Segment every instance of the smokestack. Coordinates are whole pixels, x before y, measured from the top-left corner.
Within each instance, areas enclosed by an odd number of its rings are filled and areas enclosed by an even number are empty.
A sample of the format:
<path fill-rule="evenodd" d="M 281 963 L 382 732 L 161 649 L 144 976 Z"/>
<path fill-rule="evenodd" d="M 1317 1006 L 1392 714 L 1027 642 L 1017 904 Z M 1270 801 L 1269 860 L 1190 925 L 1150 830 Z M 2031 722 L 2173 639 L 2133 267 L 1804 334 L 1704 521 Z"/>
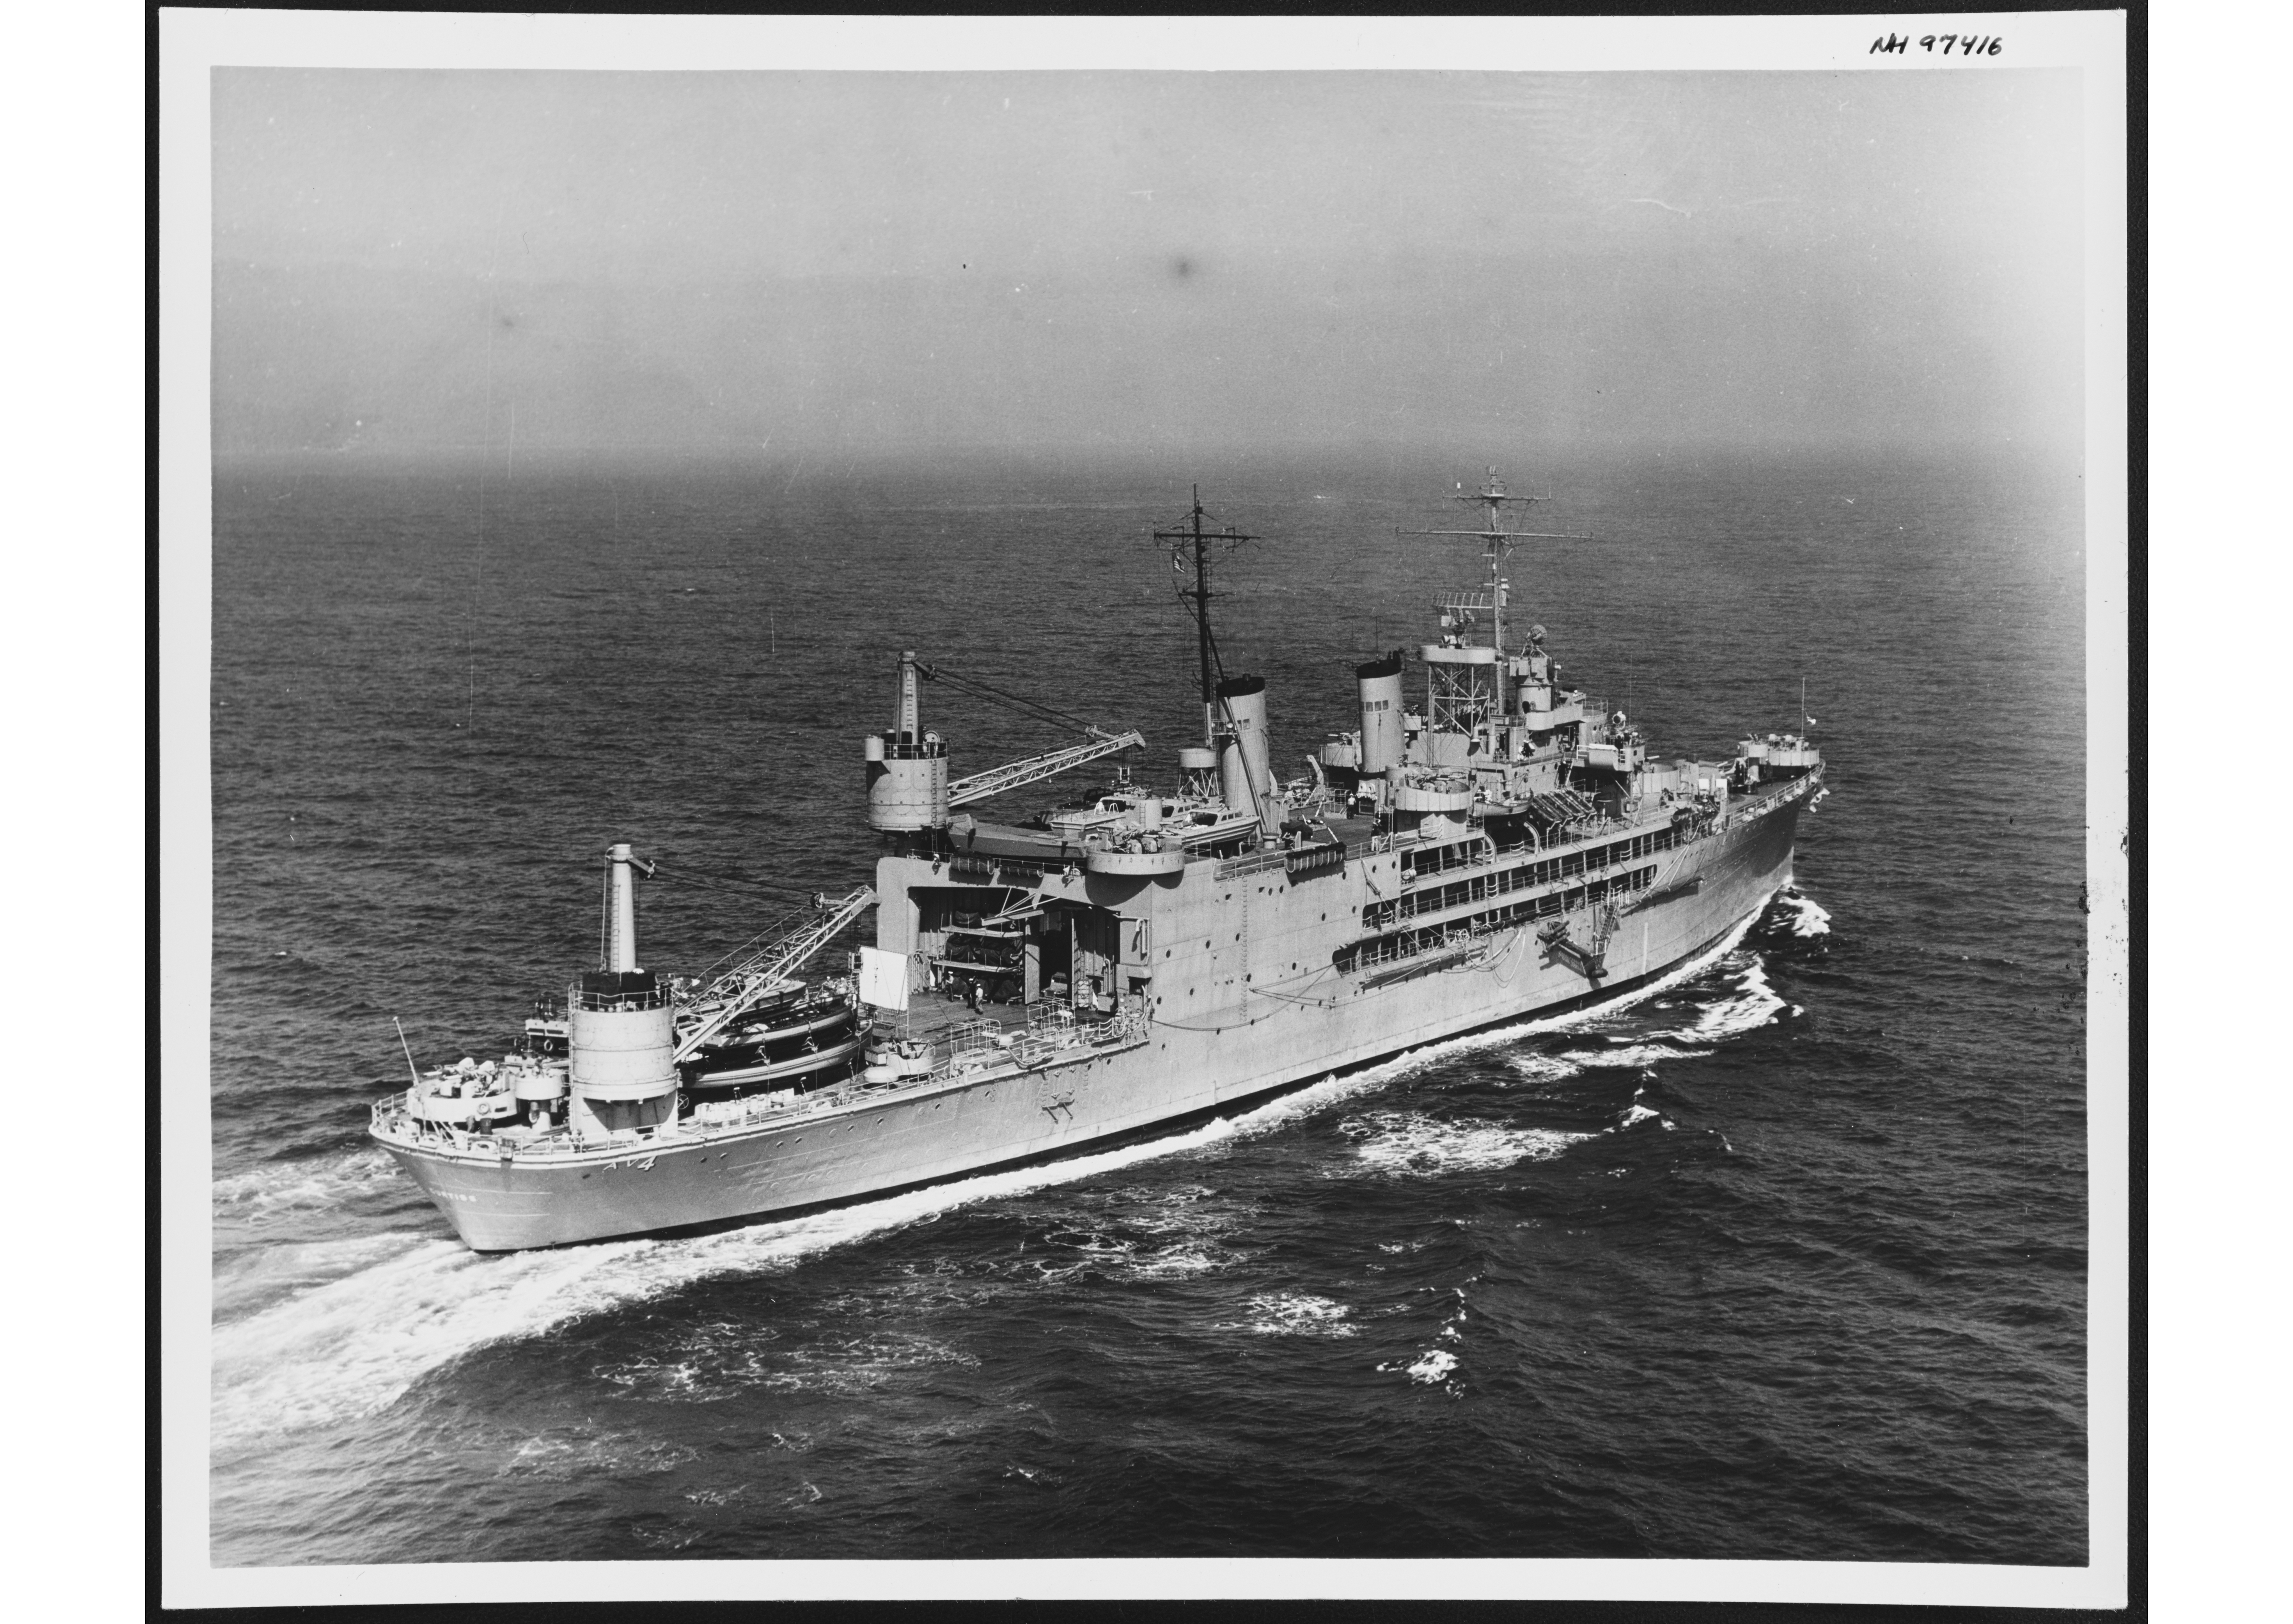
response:
<path fill-rule="evenodd" d="M 1358 771 L 1364 778 L 1378 777 L 1404 760 L 1405 733 L 1401 653 L 1398 650 L 1387 656 L 1356 667 L 1359 697 L 1361 741 Z"/>
<path fill-rule="evenodd" d="M 638 969 L 634 899 L 635 860 L 628 844 L 611 846 L 608 963 L 598 971 L 583 974 L 570 991 L 568 1002 L 571 1100 L 568 1120 L 579 1138 L 641 1127 L 674 1129 L 679 1078 L 674 1062 L 676 1009 L 666 977 Z"/>
<path fill-rule="evenodd" d="M 618 844 L 610 848 L 612 893 L 611 961 L 604 968 L 625 974 L 638 970 L 631 845 Z"/>
<path fill-rule="evenodd" d="M 920 708 L 916 658 L 913 650 L 903 650 L 900 658 L 892 739 L 897 744 L 912 745 L 920 742 Z"/>
<path fill-rule="evenodd" d="M 1231 731 L 1219 753 L 1222 796 L 1232 809 L 1257 812 L 1268 832 L 1279 833 L 1281 808 L 1275 799 L 1270 744 L 1266 723 L 1265 679 L 1258 675 L 1244 675 L 1221 681 L 1217 686 L 1220 715 Z"/>
<path fill-rule="evenodd" d="M 946 744 L 921 731 L 917 665 L 913 650 L 903 650 L 899 660 L 893 730 L 888 738 L 870 735 L 863 743 L 870 826 L 880 831 L 903 833 L 946 827 L 949 818 Z"/>

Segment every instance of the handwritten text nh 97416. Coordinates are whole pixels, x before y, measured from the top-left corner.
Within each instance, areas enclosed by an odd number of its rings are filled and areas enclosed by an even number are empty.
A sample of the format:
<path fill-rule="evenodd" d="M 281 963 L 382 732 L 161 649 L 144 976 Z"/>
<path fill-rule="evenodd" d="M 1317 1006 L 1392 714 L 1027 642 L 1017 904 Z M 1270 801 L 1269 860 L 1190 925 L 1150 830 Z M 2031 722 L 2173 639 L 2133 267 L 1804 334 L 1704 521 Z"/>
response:
<path fill-rule="evenodd" d="M 2003 53 L 2004 37 L 1986 35 L 1959 34 L 1929 35 L 1915 38 L 1892 32 L 1875 40 L 1868 53 L 1906 54 L 1914 46 L 1927 53 L 1995 56 Z"/>

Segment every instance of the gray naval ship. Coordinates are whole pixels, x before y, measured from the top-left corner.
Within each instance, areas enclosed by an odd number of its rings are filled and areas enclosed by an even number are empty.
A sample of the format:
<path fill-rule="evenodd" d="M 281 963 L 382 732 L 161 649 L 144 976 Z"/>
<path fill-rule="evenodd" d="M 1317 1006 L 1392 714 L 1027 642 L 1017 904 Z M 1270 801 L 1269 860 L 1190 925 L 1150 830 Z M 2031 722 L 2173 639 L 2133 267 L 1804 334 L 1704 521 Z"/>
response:
<path fill-rule="evenodd" d="M 1177 783 L 1148 788 L 1121 765 L 1106 793 L 1018 825 L 968 811 L 1029 783 L 1142 747 L 1138 734 L 1093 731 L 1078 746 L 952 780 L 948 741 L 923 725 L 921 684 L 955 675 L 900 654 L 890 730 L 864 740 L 868 820 L 883 843 L 872 884 L 821 897 L 711 975 L 679 976 L 641 966 L 635 902 L 639 877 L 661 871 L 620 844 L 605 853 L 603 964 L 533 1014 L 511 1053 L 434 1067 L 372 1108 L 371 1132 L 479 1251 L 511 1250 L 733 1222 L 858 1199 L 1066 1153 L 1215 1112 L 1447 1038 L 1609 1001 L 1708 955 L 1791 882 L 1797 819 L 1821 793 L 1824 763 L 1806 727 L 1748 737 L 1727 761 L 1657 760 L 1630 718 L 1578 688 L 1534 624 L 1511 639 L 1505 569 L 1518 542 L 1554 537 L 1503 528 L 1511 496 L 1495 473 L 1459 499 L 1486 507 L 1485 529 L 1414 532 L 1480 538 L 1487 578 L 1439 599 L 1438 639 L 1357 666 L 1358 728 L 1322 742 L 1300 779 L 1276 779 L 1264 681 L 1223 671 L 1210 618 L 1212 550 L 1246 537 L 1205 527 L 1199 498 L 1169 542 L 1197 626 L 1203 737 L 1176 753 Z M 814 981 L 801 974 L 872 906 L 876 940 Z"/>

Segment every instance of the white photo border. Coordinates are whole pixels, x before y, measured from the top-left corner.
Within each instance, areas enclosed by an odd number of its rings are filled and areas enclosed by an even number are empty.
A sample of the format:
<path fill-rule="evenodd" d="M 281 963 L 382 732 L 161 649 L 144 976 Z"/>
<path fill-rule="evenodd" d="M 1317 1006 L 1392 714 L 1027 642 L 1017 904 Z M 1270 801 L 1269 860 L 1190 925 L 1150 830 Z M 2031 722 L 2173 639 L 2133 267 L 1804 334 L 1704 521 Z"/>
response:
<path fill-rule="evenodd" d="M 1546 72 L 1720 69 L 1887 72 L 1942 69 L 1868 49 L 1876 36 L 1963 28 L 1965 16 L 1591 18 L 727 18 L 169 11 L 159 13 L 159 623 L 161 1038 L 167 1071 L 161 1094 L 161 1604 L 187 1607 L 393 1602 L 829 1598 L 1522 1598 L 1900 1603 L 2105 1608 L 2127 1603 L 2129 1224 L 2127 762 L 2127 28 L 2123 12 L 1980 13 L 1981 28 L 2013 42 L 2005 56 L 1952 62 L 1950 71 L 2061 65 L 2085 73 L 2089 888 L 2089 1566 L 2071 1568 L 1813 1562 L 1247 1559 L 462 1563 L 253 1570 L 213 1568 L 208 1558 L 208 956 L 212 928 L 207 714 L 211 540 L 208 364 L 210 279 L 209 70 L 223 66 L 887 70 L 1505 69 Z"/>

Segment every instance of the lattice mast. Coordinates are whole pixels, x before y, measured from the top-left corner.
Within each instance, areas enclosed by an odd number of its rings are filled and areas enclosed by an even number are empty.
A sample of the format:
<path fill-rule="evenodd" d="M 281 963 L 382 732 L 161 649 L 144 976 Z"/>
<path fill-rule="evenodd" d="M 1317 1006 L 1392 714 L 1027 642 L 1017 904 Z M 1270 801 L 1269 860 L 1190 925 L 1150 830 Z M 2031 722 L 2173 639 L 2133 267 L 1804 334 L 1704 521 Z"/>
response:
<path fill-rule="evenodd" d="M 1528 539 L 1590 540 L 1588 534 L 1514 531 L 1503 527 L 1503 507 L 1507 503 L 1527 505 L 1553 499 L 1551 494 L 1527 496 L 1510 494 L 1493 465 L 1487 470 L 1483 486 L 1468 493 L 1460 482 L 1451 499 L 1469 504 L 1480 503 L 1487 508 L 1487 522 L 1482 529 L 1399 530 L 1405 535 L 1471 537 L 1483 541 L 1489 580 L 1487 591 L 1445 594 L 1438 606 L 1458 619 L 1461 632 L 1476 614 L 1485 612 L 1491 618 L 1490 646 L 1503 648 L 1503 615 L 1511 580 L 1503 572 L 1515 541 Z"/>
<path fill-rule="evenodd" d="M 1499 717 L 1510 713 L 1510 691 L 1504 659 L 1504 617 L 1511 579 L 1503 571 L 1516 541 L 1529 539 L 1590 540 L 1586 534 L 1507 530 L 1502 521 L 1505 504 L 1526 505 L 1552 500 L 1551 493 L 1531 496 L 1511 494 L 1491 465 L 1480 489 L 1468 492 L 1460 481 L 1452 499 L 1486 507 L 1486 525 L 1480 529 L 1397 530 L 1402 535 L 1471 537 L 1482 541 L 1488 578 L 1485 590 L 1445 593 L 1437 602 L 1446 627 L 1453 627 L 1460 642 L 1464 642 L 1477 618 L 1485 613 L 1489 622 L 1488 643 L 1500 656 L 1492 669 L 1491 707 Z"/>

